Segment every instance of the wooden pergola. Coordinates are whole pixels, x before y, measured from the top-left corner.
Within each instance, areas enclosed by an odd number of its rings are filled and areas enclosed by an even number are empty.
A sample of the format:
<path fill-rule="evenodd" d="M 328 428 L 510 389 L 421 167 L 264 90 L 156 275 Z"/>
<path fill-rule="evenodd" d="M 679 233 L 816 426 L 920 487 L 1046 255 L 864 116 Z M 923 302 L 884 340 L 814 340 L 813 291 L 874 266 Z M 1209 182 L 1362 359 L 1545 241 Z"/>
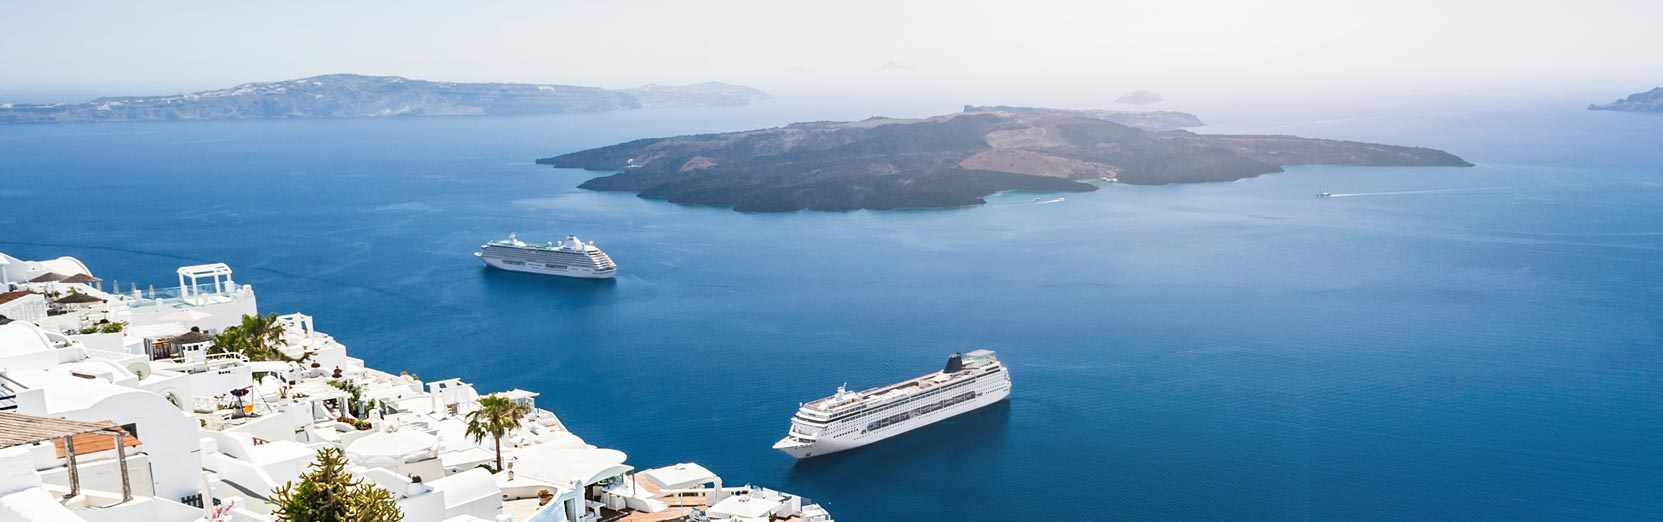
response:
<path fill-rule="evenodd" d="M 74 497 L 80 494 L 80 486 L 76 453 L 76 442 L 82 441 L 83 446 L 94 446 L 96 452 L 107 448 L 101 440 L 109 440 L 116 451 L 121 474 L 123 502 L 131 501 L 132 495 L 126 458 L 126 446 L 139 444 L 136 438 L 129 438 L 122 428 L 109 421 L 89 422 L 5 412 L 0 412 L 0 449 L 49 441 L 60 446 L 67 461 L 70 490 L 66 498 Z"/>

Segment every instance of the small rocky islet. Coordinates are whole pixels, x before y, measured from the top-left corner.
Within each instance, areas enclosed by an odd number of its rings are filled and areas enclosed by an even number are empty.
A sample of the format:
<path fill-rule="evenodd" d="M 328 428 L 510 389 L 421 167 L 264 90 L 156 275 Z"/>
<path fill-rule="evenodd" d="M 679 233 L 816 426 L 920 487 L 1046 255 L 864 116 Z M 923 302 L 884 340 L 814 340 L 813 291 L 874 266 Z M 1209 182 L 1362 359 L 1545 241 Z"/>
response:
<path fill-rule="evenodd" d="M 1274 135 L 1200 134 L 1182 129 L 1203 125 L 1195 115 L 1171 111 L 1137 112 L 998 106 L 966 106 L 962 112 L 925 118 L 903 119 L 877 117 L 851 122 L 808 122 L 767 129 L 638 140 L 536 160 L 552 167 L 616 172 L 584 182 L 582 189 L 637 192 L 641 197 L 685 204 L 717 206 L 752 212 L 960 207 L 984 203 L 984 197 L 999 191 L 1078 192 L 1097 190 L 1096 180 L 1148 185 L 1229 181 L 1278 172 L 1291 165 L 1431 166 L 1467 167 L 1472 165 L 1458 156 L 1436 149 Z"/>

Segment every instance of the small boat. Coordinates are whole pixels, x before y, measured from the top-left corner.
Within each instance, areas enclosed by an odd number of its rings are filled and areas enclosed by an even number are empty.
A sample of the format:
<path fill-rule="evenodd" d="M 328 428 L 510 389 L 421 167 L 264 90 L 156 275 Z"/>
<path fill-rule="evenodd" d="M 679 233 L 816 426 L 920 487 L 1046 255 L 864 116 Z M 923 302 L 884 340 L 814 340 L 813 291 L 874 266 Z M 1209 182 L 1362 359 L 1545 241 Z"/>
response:
<path fill-rule="evenodd" d="M 1328 198 L 1333 197 L 1333 194 L 1328 192 L 1320 192 L 1316 194 L 1316 197 L 1321 198 Z"/>

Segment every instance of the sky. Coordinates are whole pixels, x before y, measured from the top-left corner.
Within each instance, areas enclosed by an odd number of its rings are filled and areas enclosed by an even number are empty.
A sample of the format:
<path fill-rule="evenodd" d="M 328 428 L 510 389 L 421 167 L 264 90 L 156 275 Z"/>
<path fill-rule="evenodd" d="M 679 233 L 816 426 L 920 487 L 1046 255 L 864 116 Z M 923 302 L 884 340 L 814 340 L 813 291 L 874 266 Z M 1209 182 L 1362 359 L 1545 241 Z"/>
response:
<path fill-rule="evenodd" d="M 612 87 L 719 80 L 785 91 L 847 92 L 851 89 L 1037 91 L 1148 89 L 1164 92 L 1279 91 L 1298 95 L 1356 89 L 1400 92 L 1585 91 L 1618 95 L 1663 84 L 1663 0 L 1504 1 L 1450 0 L 1349 1 L 1345 0 L 1229 1 L 1168 0 L 1014 1 L 558 0 L 351 2 L 0 1 L 0 93 L 164 94 L 340 72 L 399 75 L 432 80 L 560 83 Z"/>

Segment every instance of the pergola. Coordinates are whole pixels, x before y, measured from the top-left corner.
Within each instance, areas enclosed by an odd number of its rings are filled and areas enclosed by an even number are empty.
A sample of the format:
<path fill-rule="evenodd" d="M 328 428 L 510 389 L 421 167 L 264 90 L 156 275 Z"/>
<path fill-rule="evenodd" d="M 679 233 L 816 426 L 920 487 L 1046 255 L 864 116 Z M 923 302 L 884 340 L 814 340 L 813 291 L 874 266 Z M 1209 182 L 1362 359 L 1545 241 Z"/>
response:
<path fill-rule="evenodd" d="M 235 287 L 231 277 L 232 273 L 231 267 L 223 263 L 208 264 L 180 267 L 177 271 L 180 287 L 180 297 L 184 298 L 199 294 L 198 290 L 199 280 L 205 278 L 211 279 L 216 293 L 223 293 Z"/>
<path fill-rule="evenodd" d="M 83 445 L 92 446 L 94 451 L 103 451 L 103 436 L 109 436 L 117 453 L 121 476 L 123 503 L 132 500 L 132 493 L 126 456 L 126 446 L 138 444 L 137 439 L 129 439 L 122 428 L 109 421 L 93 422 L 77 421 L 58 418 L 27 415 L 9 412 L 0 412 L 0 449 L 49 441 L 62 445 L 62 451 L 67 461 L 70 490 L 66 498 L 74 497 L 80 494 L 80 483 L 76 454 L 76 444 L 79 440 Z"/>

